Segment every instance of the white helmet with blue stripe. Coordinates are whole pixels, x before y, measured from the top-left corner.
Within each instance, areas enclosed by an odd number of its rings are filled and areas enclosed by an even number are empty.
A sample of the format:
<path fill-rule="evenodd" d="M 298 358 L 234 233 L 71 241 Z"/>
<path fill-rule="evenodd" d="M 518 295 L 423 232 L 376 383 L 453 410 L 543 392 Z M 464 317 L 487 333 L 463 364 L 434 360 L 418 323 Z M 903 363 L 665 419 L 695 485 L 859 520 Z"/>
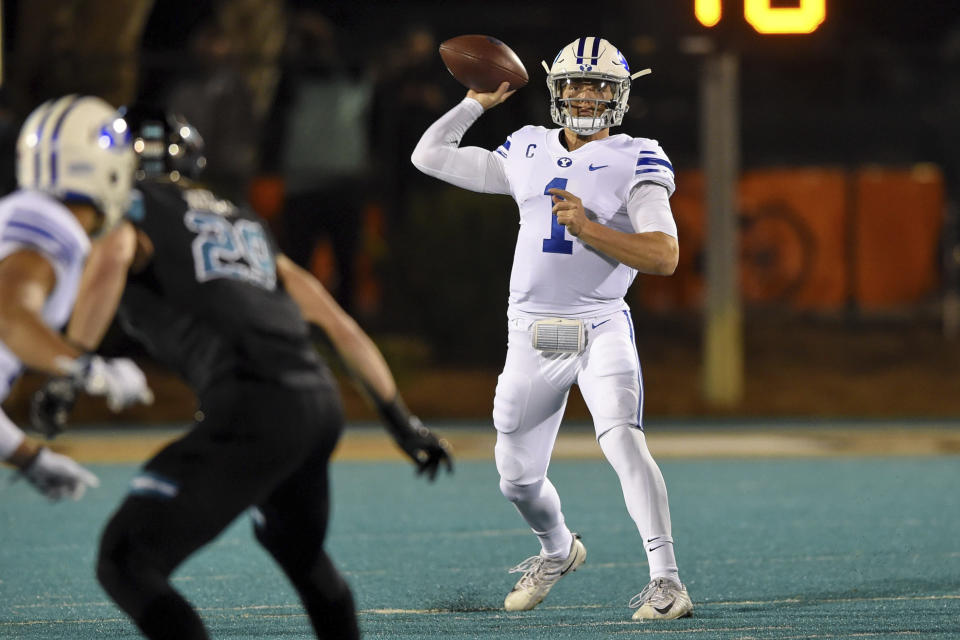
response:
<path fill-rule="evenodd" d="M 20 188 L 40 190 L 66 202 L 87 202 L 95 206 L 105 217 L 103 228 L 109 228 L 123 216 L 129 205 L 136 161 L 127 125 L 114 108 L 100 98 L 89 96 L 69 95 L 42 103 L 26 118 L 17 142 L 17 181 Z"/>
<path fill-rule="evenodd" d="M 607 40 L 599 37 L 582 37 L 564 47 L 557 55 L 552 65 L 542 64 L 547 73 L 547 84 L 550 92 L 552 121 L 559 126 L 567 128 L 581 135 L 590 135 L 606 128 L 620 125 L 627 110 L 631 80 L 651 72 L 648 68 L 631 75 L 628 63 L 622 53 Z M 574 116 L 569 107 L 571 101 L 584 102 L 582 98 L 562 98 L 563 86 L 578 79 L 594 80 L 612 88 L 612 98 L 608 100 L 591 99 L 596 104 L 592 117 Z"/>

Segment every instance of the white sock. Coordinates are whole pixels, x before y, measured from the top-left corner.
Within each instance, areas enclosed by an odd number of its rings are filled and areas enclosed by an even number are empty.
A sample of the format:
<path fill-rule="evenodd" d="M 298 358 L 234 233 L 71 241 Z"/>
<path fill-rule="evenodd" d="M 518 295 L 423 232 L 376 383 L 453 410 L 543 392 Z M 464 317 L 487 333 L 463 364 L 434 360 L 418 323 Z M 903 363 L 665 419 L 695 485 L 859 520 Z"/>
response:
<path fill-rule="evenodd" d="M 646 554 L 648 559 L 651 580 L 662 577 L 668 578 L 679 584 L 680 580 L 674 552 L 674 547 L 672 537 L 666 535 L 644 536 Z"/>
<path fill-rule="evenodd" d="M 650 571 L 650 578 L 667 577 L 679 583 L 679 575 L 674 550 L 667 492 L 661 472 L 648 450 L 643 432 L 637 428 L 626 426 L 618 426 L 604 433 L 599 440 L 600 447 L 619 477 L 627 509 L 643 538 Z"/>
<path fill-rule="evenodd" d="M 515 506 L 520 514 L 540 540 L 543 555 L 551 557 L 567 557 L 572 543 L 572 534 L 566 526 L 562 512 L 559 495 L 549 479 L 545 478 L 542 482 L 534 485 L 522 486 L 512 485 L 501 480 L 501 490 Z"/>
<path fill-rule="evenodd" d="M 573 541 L 573 537 L 570 531 L 566 526 L 561 516 L 561 521 L 559 525 L 550 531 L 542 532 L 534 531 L 540 540 L 542 549 L 541 555 L 553 558 L 565 558 L 569 555 Z"/>

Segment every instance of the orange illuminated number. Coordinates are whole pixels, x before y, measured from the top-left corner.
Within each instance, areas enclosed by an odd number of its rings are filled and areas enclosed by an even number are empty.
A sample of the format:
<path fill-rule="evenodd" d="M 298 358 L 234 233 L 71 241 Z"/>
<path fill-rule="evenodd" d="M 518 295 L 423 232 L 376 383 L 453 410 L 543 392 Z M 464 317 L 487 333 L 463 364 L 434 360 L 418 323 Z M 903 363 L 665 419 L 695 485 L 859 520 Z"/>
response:
<path fill-rule="evenodd" d="M 695 0 L 695 14 L 700 23 L 707 27 L 714 27 L 720 20 L 722 12 L 721 5 L 721 0 Z"/>
<path fill-rule="evenodd" d="M 757 32 L 764 34 L 791 34 L 810 33 L 816 30 L 826 17 L 826 0 L 799 0 L 797 7 L 772 7 L 772 0 L 744 0 L 744 11 L 746 19 Z M 721 0 L 695 0 L 695 14 L 700 23 L 708 27 L 716 26 L 721 17 Z"/>
<path fill-rule="evenodd" d="M 810 33 L 817 29 L 824 20 L 826 15 L 826 0 L 800 0 L 798 8 L 772 8 L 770 0 L 745 0 L 745 17 L 758 33 L 770 34 L 781 33 Z"/>

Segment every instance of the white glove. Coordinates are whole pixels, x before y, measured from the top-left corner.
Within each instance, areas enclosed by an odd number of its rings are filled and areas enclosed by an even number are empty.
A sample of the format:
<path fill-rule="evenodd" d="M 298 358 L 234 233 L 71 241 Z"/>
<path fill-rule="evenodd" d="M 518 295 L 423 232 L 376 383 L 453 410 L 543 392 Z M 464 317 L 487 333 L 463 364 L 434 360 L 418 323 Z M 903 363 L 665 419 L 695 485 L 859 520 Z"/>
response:
<path fill-rule="evenodd" d="M 73 360 L 65 360 L 60 363 L 64 372 L 71 376 L 78 387 L 89 394 L 97 396 L 105 396 L 108 406 L 112 411 L 117 412 L 136 403 L 152 404 L 154 396 L 147 383 L 145 375 L 132 360 L 125 358 L 116 358 L 107 360 L 95 355 L 86 355 Z"/>
<path fill-rule="evenodd" d="M 99 480 L 94 474 L 82 467 L 69 457 L 56 453 L 44 447 L 22 471 L 23 476 L 41 493 L 52 500 L 57 500 L 68 497 L 78 501 L 83 495 L 87 487 L 99 487 Z"/>

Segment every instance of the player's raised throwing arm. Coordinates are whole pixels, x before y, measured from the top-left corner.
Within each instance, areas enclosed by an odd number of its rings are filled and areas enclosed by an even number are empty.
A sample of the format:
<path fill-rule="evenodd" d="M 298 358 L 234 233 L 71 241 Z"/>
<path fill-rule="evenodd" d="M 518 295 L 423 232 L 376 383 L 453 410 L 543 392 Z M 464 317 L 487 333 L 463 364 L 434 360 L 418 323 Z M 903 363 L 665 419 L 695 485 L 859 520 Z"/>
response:
<path fill-rule="evenodd" d="M 477 147 L 459 147 L 460 142 L 467 129 L 488 109 L 501 103 L 514 93 L 506 90 L 510 85 L 504 81 L 496 92 L 480 93 L 468 90 L 467 97 L 428 128 L 419 141 L 411 157 L 412 163 L 423 173 L 468 190 L 485 193 L 507 194 L 511 191 L 499 157 L 496 153 Z"/>

